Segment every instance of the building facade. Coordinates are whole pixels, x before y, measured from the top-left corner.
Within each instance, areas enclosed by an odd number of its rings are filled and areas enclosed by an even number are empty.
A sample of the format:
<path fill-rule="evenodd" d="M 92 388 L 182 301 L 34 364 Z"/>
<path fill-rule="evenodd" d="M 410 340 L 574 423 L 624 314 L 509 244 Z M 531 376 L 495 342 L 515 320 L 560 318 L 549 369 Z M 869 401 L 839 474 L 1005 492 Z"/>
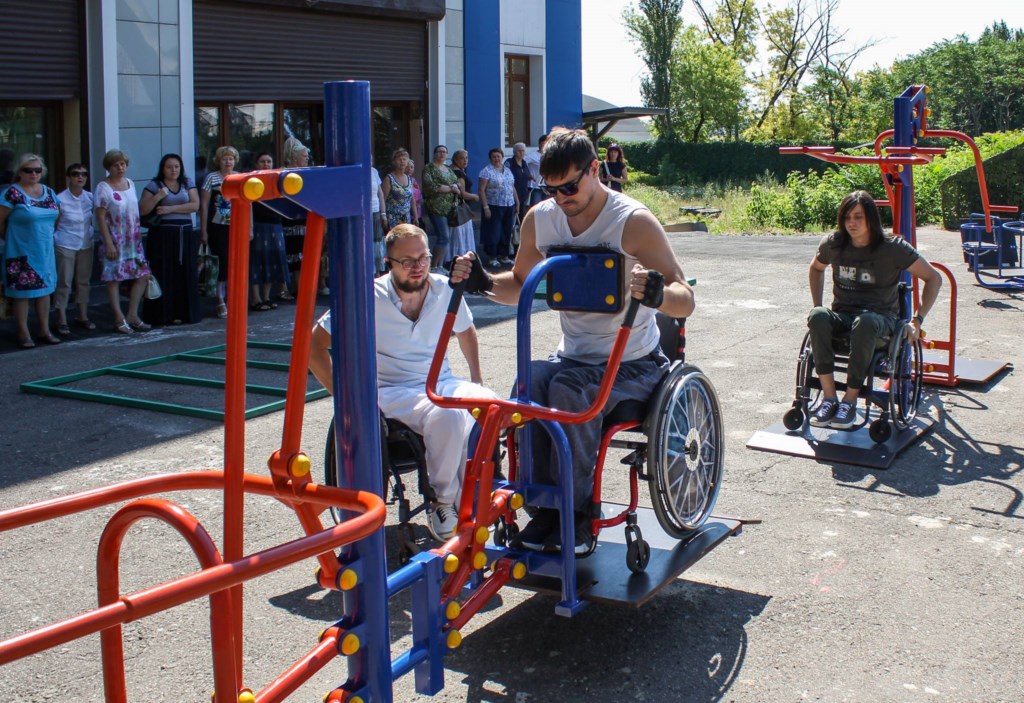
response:
<path fill-rule="evenodd" d="M 49 184 L 62 187 L 64 165 L 79 160 L 91 165 L 95 180 L 102 177 L 102 154 L 118 146 L 132 158 L 129 175 L 142 186 L 155 172 L 161 155 L 168 152 L 207 158 L 222 144 L 232 144 L 242 153 L 240 168 L 248 168 L 259 151 L 271 151 L 280 165 L 284 142 L 292 136 L 311 148 L 315 163 L 323 163 L 322 82 L 332 80 L 370 80 L 375 166 L 387 168 L 392 150 L 405 146 L 421 168 L 435 143 L 470 150 L 473 171 L 484 165 L 488 149 L 501 146 L 508 154 L 517 140 L 531 145 L 553 124 L 581 124 L 581 0 L 46 0 L 5 0 L 5 22 L 0 25 L 0 178 L 11 161 L 24 151 L 42 154 L 50 167 Z"/>

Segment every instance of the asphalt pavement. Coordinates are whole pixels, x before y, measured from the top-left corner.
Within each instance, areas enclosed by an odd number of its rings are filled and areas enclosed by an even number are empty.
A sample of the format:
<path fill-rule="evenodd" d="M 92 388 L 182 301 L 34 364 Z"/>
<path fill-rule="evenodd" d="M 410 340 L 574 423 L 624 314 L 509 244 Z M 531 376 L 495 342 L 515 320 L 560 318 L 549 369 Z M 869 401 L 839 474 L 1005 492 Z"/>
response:
<path fill-rule="evenodd" d="M 1024 619 L 1024 418 L 1015 399 L 1024 395 L 1019 373 L 1024 296 L 980 289 L 961 260 L 957 234 L 926 229 L 919 234 L 920 251 L 953 270 L 957 284 L 956 341 L 959 356 L 1008 362 L 1010 367 L 987 384 L 926 388 L 922 409 L 937 425 L 884 472 L 748 450 L 744 445 L 754 432 L 778 421 L 791 401 L 796 358 L 810 303 L 806 271 L 819 237 L 671 235 L 686 275 L 696 277 L 697 310 L 688 323 L 687 359 L 708 373 L 722 401 L 726 440 L 724 485 L 715 512 L 763 521 L 730 538 L 639 610 L 594 604 L 570 620 L 554 614 L 554 597 L 506 587 L 463 631 L 464 641 L 447 659 L 446 688 L 432 699 L 415 695 L 412 675 L 396 681 L 394 699 L 510 703 L 553 701 L 883 701 L 1016 702 L 1024 700 L 1024 647 L 1019 628 Z M 0 355 L 0 510 L 151 474 L 222 467 L 223 426 L 215 421 L 18 392 L 20 383 L 223 343 L 224 322 L 211 317 L 200 323 L 125 337 L 108 334 L 80 335 L 62 345 Z M 96 548 L 113 507 L 5 533 L 0 541 L 0 639 L 92 608 L 96 601 Z M 320 631 L 340 617 L 340 597 L 313 586 L 313 563 L 303 563 L 245 586 L 245 684 L 258 691 L 315 644 Z M 202 600 L 129 624 L 124 633 L 130 701 L 208 701 L 212 685 L 208 603 Z M 94 636 L 0 667 L 0 701 L 103 701 L 98 636 Z M 196 562 L 170 528 L 142 522 L 130 532 L 122 550 L 122 592 L 134 591 L 194 570 Z M 515 310 L 473 297 L 486 384 L 505 392 L 514 374 Z M 275 501 L 255 497 L 246 501 L 247 554 L 302 536 L 292 512 Z M 131 379 L 90 379 L 81 387 L 214 407 L 220 398 L 207 392 Z M 282 412 L 246 422 L 247 471 L 265 475 L 267 458 L 280 444 Z M 306 407 L 303 442 L 319 474 L 332 403 L 321 399 Z M 250 340 L 289 342 L 294 306 L 250 314 Z M 219 494 L 188 492 L 169 496 L 193 512 L 220 543 L 222 513 Z M 344 661 L 334 660 L 290 699 L 313 702 L 348 677 Z M 538 301 L 533 319 L 535 357 L 553 351 L 559 335 L 556 317 Z M 389 610 L 394 654 L 410 645 L 409 599 L 398 597 Z M 948 334 L 951 286 L 947 283 L 924 329 L 940 340 Z M 626 472 L 609 469 L 605 481 L 610 498 L 626 494 Z M 284 384 L 281 373 L 253 370 L 260 382 Z M 170 365 L 168 373 L 196 373 L 191 366 Z M 454 350 L 453 367 L 466 369 Z M 395 535 L 387 531 L 393 559 Z"/>

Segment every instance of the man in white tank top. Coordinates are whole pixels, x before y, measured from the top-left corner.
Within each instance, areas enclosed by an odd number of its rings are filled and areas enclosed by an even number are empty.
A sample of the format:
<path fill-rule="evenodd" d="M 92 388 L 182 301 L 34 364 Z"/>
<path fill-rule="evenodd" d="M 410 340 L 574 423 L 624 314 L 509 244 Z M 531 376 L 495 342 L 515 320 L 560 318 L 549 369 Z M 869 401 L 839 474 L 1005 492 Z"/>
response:
<path fill-rule="evenodd" d="M 688 317 L 694 309 L 694 297 L 660 223 L 644 205 L 599 183 L 599 160 L 586 131 L 557 128 L 550 133 L 541 158 L 540 171 L 550 198 L 531 208 L 521 226 L 521 244 L 512 270 L 493 276 L 488 285 L 498 303 L 517 305 L 525 278 L 553 246 L 607 247 L 624 255 L 623 275 L 632 297 L 649 302 L 671 317 Z M 600 415 L 589 423 L 563 426 L 572 452 L 577 555 L 589 554 L 593 545 L 591 533 L 593 479 L 603 417 L 624 400 L 646 401 L 668 368 L 668 361 L 661 351 L 654 307 L 640 307 L 609 401 Z M 576 413 L 588 407 L 602 379 L 615 335 L 625 315 L 625 307 L 616 315 L 562 311 L 559 316 L 563 335 L 557 351 L 549 360 L 532 362 L 531 399 L 542 405 Z M 541 508 L 517 538 L 522 547 L 541 550 L 559 550 L 559 513 Z M 548 434 L 539 426 L 532 428 L 535 482 L 558 484 L 558 468 Z M 462 258 L 452 271 L 453 282 L 467 277 L 469 262 Z M 648 272 L 660 272 L 664 278 L 663 297 L 658 301 L 658 276 Z"/>

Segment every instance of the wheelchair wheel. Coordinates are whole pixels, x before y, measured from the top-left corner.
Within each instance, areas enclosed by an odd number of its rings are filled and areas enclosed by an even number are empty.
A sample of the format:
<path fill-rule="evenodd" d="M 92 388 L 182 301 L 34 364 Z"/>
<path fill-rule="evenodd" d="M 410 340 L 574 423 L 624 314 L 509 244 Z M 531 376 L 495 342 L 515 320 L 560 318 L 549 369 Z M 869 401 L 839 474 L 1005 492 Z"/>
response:
<path fill-rule="evenodd" d="M 810 415 L 811 408 L 815 407 L 820 399 L 821 391 L 815 381 L 813 358 L 810 343 L 810 333 L 806 332 L 802 342 L 798 358 L 796 374 L 796 389 L 793 409 L 787 412 L 783 419 L 784 426 L 791 431 L 801 428 L 805 418 Z"/>
<path fill-rule="evenodd" d="M 654 510 L 663 529 L 677 539 L 683 539 L 699 528 L 712 512 L 722 480 L 724 440 L 720 404 L 710 380 L 696 366 L 681 364 L 672 367 L 654 399 L 646 425 L 649 439 L 648 456 L 648 475 Z"/>
<path fill-rule="evenodd" d="M 324 486 L 339 487 L 338 467 L 336 457 L 335 432 L 335 421 L 333 417 L 328 429 L 325 445 L 324 458 Z M 330 506 L 329 511 L 336 525 L 342 521 L 342 510 Z M 387 499 L 389 475 L 385 467 L 383 478 L 383 488 L 384 494 L 383 498 Z M 382 421 L 382 437 L 387 435 Z"/>
<path fill-rule="evenodd" d="M 800 407 L 793 407 L 785 413 L 783 420 L 783 424 L 786 429 L 792 431 L 800 429 L 802 427 L 804 419 L 804 413 Z"/>
<path fill-rule="evenodd" d="M 901 331 L 895 335 L 890 345 L 890 416 L 897 430 L 906 429 L 915 419 L 921 395 L 923 372 L 922 347 L 920 340 L 910 343 Z"/>

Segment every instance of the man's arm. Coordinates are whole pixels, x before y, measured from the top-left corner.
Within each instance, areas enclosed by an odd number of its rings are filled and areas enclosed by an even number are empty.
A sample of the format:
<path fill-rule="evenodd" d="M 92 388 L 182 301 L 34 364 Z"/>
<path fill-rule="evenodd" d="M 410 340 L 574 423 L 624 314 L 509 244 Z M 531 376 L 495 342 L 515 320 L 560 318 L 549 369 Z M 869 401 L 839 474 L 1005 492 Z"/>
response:
<path fill-rule="evenodd" d="M 693 290 L 687 282 L 682 269 L 673 252 L 660 222 L 647 210 L 637 210 L 627 220 L 622 237 L 622 247 L 625 252 L 635 257 L 643 269 L 634 268 L 630 285 L 631 296 L 642 300 L 647 281 L 647 270 L 655 270 L 663 274 L 665 283 L 663 303 L 657 309 L 669 316 L 677 318 L 688 317 L 693 313 L 695 306 Z"/>
<path fill-rule="evenodd" d="M 312 333 L 309 366 L 311 372 L 329 393 L 333 394 L 332 361 L 330 356 L 331 336 L 322 326 L 316 325 Z"/>
<path fill-rule="evenodd" d="M 821 262 L 815 254 L 809 268 L 809 283 L 812 300 L 812 307 L 820 307 L 823 303 L 824 275 L 827 265 Z"/>
<path fill-rule="evenodd" d="M 468 364 L 470 371 L 470 380 L 475 383 L 479 384 L 483 384 L 479 356 L 479 348 L 477 335 L 475 326 L 471 326 L 461 333 L 455 333 L 462 353 Z"/>

